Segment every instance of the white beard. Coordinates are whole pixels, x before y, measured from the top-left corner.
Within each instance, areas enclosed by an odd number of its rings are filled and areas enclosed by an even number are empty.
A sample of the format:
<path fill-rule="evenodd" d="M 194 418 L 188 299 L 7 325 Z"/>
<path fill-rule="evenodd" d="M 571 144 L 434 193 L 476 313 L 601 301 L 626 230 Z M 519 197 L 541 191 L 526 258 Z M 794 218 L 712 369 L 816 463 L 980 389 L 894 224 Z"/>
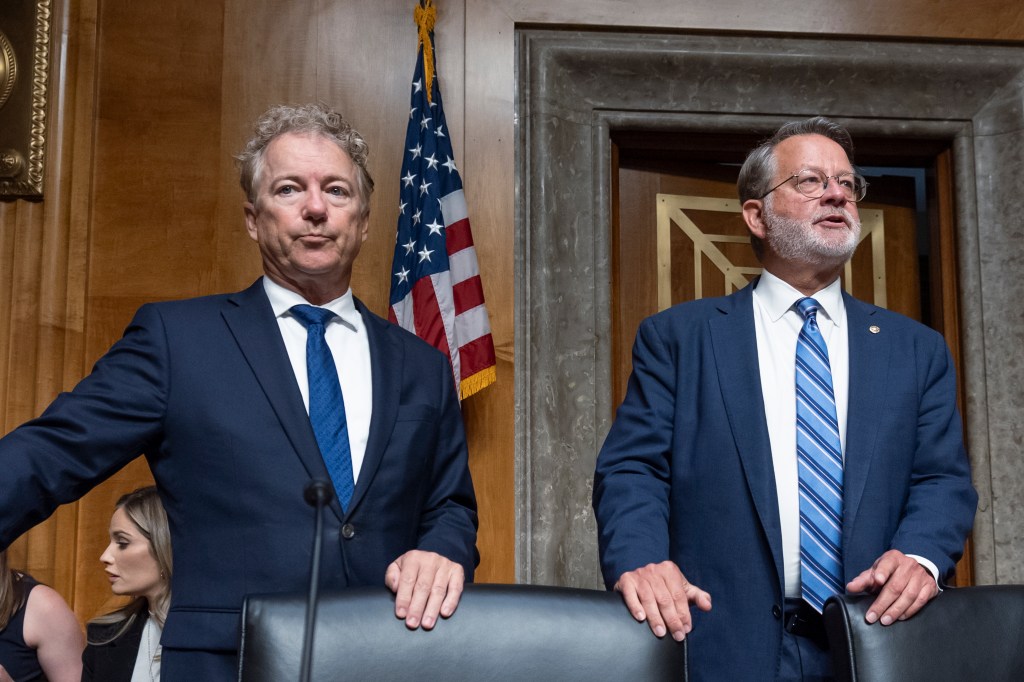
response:
<path fill-rule="evenodd" d="M 820 211 L 808 221 L 793 219 L 777 215 L 771 210 L 771 206 L 766 202 L 763 209 L 763 217 L 766 227 L 766 242 L 769 248 L 783 260 L 825 266 L 842 265 L 851 258 L 858 244 L 861 231 L 861 222 L 845 209 L 828 207 Z M 813 221 L 830 214 L 839 214 L 845 217 L 850 227 L 847 231 L 833 235 L 822 234 L 813 229 Z"/>

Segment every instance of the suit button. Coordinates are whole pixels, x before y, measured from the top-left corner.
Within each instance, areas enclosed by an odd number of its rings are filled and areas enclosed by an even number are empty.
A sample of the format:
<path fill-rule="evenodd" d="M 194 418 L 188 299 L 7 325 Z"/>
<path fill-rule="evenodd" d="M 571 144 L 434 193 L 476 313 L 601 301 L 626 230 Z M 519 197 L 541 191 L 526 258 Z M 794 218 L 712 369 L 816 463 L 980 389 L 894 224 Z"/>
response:
<path fill-rule="evenodd" d="M 353 525 L 349 523 L 347 523 L 342 526 L 341 531 L 341 536 L 345 539 L 350 539 L 354 537 L 355 533 L 355 529 Z"/>
<path fill-rule="evenodd" d="M 780 606 L 776 604 L 772 608 L 772 614 L 776 619 L 780 619 L 782 615 L 782 610 Z"/>

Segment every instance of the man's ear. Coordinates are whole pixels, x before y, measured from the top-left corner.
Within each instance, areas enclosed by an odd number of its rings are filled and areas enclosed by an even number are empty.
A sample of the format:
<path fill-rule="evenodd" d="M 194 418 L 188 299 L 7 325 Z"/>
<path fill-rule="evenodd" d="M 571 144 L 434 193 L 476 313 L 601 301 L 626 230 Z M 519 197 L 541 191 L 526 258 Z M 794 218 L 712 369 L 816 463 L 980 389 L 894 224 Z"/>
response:
<path fill-rule="evenodd" d="M 251 240 L 258 241 L 258 235 L 256 223 L 256 208 L 251 202 L 247 201 L 243 205 L 243 210 L 245 218 L 246 228 Z"/>
<path fill-rule="evenodd" d="M 767 230 L 764 219 L 763 206 L 763 200 L 757 199 L 749 199 L 742 204 L 742 212 L 743 218 L 751 233 L 755 236 L 763 240 L 765 239 Z"/>
<path fill-rule="evenodd" d="M 364 242 L 366 241 L 369 235 L 370 225 L 370 214 L 368 210 L 365 215 L 362 219 L 362 224 L 360 228 L 361 237 L 361 241 Z"/>

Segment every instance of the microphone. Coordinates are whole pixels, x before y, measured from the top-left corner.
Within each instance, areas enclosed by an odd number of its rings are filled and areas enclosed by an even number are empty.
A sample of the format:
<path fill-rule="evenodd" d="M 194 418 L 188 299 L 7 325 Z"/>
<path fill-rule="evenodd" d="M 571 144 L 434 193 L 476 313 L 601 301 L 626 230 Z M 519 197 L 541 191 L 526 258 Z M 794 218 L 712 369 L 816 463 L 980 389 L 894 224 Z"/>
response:
<path fill-rule="evenodd" d="M 304 500 L 311 506 L 315 507 L 318 511 L 324 506 L 330 503 L 334 496 L 333 488 L 332 484 L 322 479 L 312 479 L 306 486 L 304 490 Z"/>
<path fill-rule="evenodd" d="M 312 656 L 318 594 L 322 544 L 323 522 L 323 509 L 333 499 L 334 493 L 332 483 L 320 479 L 313 479 L 304 488 L 304 500 L 315 508 L 315 531 L 311 563 L 302 656 L 300 678 L 300 682 L 309 682 L 311 678 Z"/>

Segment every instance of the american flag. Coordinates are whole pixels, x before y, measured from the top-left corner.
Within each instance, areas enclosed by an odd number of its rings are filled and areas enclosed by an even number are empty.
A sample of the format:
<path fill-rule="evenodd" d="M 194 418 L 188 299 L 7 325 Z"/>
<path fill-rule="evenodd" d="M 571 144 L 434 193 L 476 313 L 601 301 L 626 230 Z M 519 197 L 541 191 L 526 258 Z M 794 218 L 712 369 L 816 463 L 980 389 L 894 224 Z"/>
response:
<path fill-rule="evenodd" d="M 411 106 L 403 159 L 397 237 L 392 270 L 389 317 L 392 321 L 413 332 L 449 356 L 460 398 L 465 398 L 495 381 L 497 364 L 463 189 L 444 116 L 433 54 L 433 8 L 428 1 L 430 25 L 426 31 L 421 23 L 421 40 L 412 85 Z M 424 45 L 428 42 L 428 58 L 424 58 Z M 418 23 L 423 12 L 417 11 Z"/>

